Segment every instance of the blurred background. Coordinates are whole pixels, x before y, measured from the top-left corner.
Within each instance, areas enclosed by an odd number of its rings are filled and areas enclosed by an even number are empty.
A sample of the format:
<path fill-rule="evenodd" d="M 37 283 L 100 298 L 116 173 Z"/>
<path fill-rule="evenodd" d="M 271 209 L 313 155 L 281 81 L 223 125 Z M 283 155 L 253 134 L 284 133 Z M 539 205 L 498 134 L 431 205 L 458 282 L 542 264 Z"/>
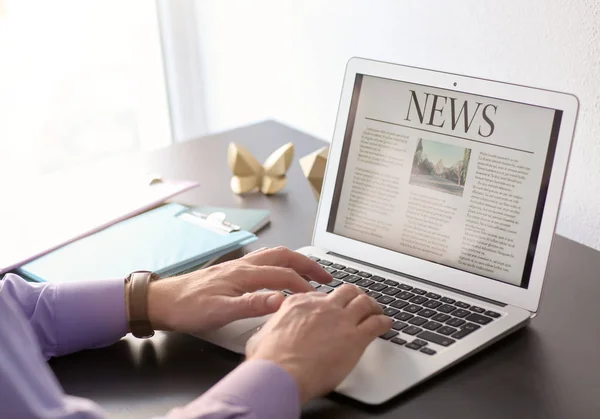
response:
<path fill-rule="evenodd" d="M 573 93 L 580 99 L 580 114 L 557 232 L 600 250 L 600 3 L 596 0 L 490 0 L 486 1 L 352 0 L 0 0 L 0 186 L 110 157 L 152 149 L 266 119 L 274 119 L 327 141 L 331 140 L 345 64 L 350 57 L 358 56 Z"/>

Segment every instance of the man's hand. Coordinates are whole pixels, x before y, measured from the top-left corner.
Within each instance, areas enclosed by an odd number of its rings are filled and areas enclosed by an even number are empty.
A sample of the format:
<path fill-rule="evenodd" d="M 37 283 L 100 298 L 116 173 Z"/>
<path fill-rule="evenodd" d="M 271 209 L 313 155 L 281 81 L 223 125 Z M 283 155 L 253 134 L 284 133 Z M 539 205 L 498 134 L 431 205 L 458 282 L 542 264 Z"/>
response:
<path fill-rule="evenodd" d="M 307 283 L 307 279 L 326 284 L 333 279 L 319 264 L 300 254 L 283 247 L 269 249 L 262 249 L 237 260 L 224 263 L 188 274 L 151 282 L 148 295 L 148 312 L 151 325 L 158 330 L 173 330 L 190 333 L 204 332 L 216 329 L 238 319 L 261 316 L 277 311 L 285 299 L 281 292 L 254 292 L 262 289 L 279 290 L 288 289 L 296 293 L 314 291 L 313 287 Z"/>
<path fill-rule="evenodd" d="M 328 295 L 316 292 L 294 295 L 287 298 L 280 310 L 269 319 L 257 334 L 252 337 L 246 347 L 247 359 L 263 359 L 272 361 L 278 364 L 294 377 L 298 385 L 302 403 L 333 390 L 349 373 L 356 364 L 369 343 L 391 328 L 392 320 L 383 314 L 381 309 L 374 300 L 352 285 L 344 285 Z"/>

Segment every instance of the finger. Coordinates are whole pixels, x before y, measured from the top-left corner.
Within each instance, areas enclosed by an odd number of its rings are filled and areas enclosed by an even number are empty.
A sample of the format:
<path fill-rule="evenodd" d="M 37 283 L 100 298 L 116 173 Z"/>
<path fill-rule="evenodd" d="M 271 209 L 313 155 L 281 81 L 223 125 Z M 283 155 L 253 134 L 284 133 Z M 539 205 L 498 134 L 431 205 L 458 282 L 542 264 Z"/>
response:
<path fill-rule="evenodd" d="M 266 265 L 284 267 L 293 269 L 301 275 L 321 283 L 329 283 L 332 279 L 331 275 L 324 270 L 318 263 L 299 253 L 284 247 L 278 247 L 269 249 L 256 253 L 248 255 L 244 258 L 248 261 L 256 265 L 261 266 Z"/>
<path fill-rule="evenodd" d="M 262 247 L 258 249 L 244 255 L 244 257 L 248 257 L 249 256 L 254 255 L 268 249 L 268 247 Z"/>
<path fill-rule="evenodd" d="M 287 304 L 295 304 L 309 302 L 313 302 L 319 299 L 328 297 L 328 294 L 316 291 L 312 291 L 314 292 L 300 293 L 294 294 L 287 297 L 284 303 Z"/>
<path fill-rule="evenodd" d="M 251 292 L 266 288 L 272 290 L 282 290 L 287 289 L 293 292 L 310 292 L 316 290 L 307 281 L 296 272 L 290 268 L 286 268 L 270 266 L 262 266 L 260 267 L 254 267 L 251 272 L 240 279 L 240 283 L 244 292 Z"/>
<path fill-rule="evenodd" d="M 361 290 L 357 287 L 349 284 L 345 284 L 340 287 L 336 289 L 328 295 L 328 298 L 335 304 L 341 307 L 345 307 L 354 299 L 363 294 Z"/>
<path fill-rule="evenodd" d="M 369 316 L 381 314 L 382 310 L 380 306 L 376 303 L 374 299 L 363 293 L 358 296 L 349 302 L 346 308 L 348 317 L 358 324 L 365 320 Z"/>
<path fill-rule="evenodd" d="M 227 323 L 236 320 L 261 316 L 273 313 L 278 310 L 285 299 L 284 295 L 278 292 L 258 292 L 254 293 L 248 293 L 238 297 L 231 297 L 227 305 L 227 313 L 224 314 L 228 321 Z"/>
<path fill-rule="evenodd" d="M 393 321 L 390 317 L 382 314 L 377 315 L 372 315 L 368 317 L 358 325 L 358 329 L 360 333 L 364 336 L 365 340 L 365 344 L 369 344 L 372 340 L 385 333 L 391 328 Z"/>

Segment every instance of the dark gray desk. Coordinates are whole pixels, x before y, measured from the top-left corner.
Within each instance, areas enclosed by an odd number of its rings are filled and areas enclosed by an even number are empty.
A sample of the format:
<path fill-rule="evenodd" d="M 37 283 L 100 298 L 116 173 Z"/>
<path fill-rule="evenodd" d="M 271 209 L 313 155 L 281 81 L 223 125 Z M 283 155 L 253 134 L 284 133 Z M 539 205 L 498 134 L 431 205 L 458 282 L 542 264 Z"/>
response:
<path fill-rule="evenodd" d="M 554 245 L 540 314 L 531 325 L 408 393 L 379 408 L 368 408 L 336 395 L 313 401 L 305 407 L 304 418 L 363 418 L 370 417 L 420 419 L 427 418 L 599 418 L 600 412 L 600 253 L 558 235 Z M 178 200 L 186 203 L 268 208 L 272 210 L 272 225 L 260 234 L 260 239 L 254 247 L 281 245 L 297 248 L 310 242 L 316 206 L 316 202 L 300 169 L 297 158 L 322 146 L 323 142 L 274 122 L 268 122 L 174 146 L 149 154 L 125 159 L 121 162 L 146 170 L 156 171 L 166 176 L 201 180 L 203 187 L 181 196 Z M 138 341 L 129 337 L 107 348 L 87 351 L 52 360 L 51 365 L 67 393 L 95 400 L 107 410 L 111 417 L 140 418 L 163 414 L 171 408 L 189 402 L 201 394 L 237 365 L 241 357 L 186 335 L 160 333 L 148 341 Z M 283 193 L 269 198 L 257 194 L 242 198 L 231 193 L 228 186 L 230 174 L 225 163 L 227 145 L 231 140 L 246 145 L 261 161 L 278 146 L 292 140 L 296 146 L 296 158 L 289 174 L 289 183 Z"/>

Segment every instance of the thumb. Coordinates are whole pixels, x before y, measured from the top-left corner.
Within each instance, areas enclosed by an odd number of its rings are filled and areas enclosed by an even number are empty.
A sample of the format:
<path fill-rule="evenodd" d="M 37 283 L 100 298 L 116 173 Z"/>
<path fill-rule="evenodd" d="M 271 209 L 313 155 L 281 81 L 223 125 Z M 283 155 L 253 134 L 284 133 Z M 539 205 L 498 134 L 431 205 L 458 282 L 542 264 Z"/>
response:
<path fill-rule="evenodd" d="M 253 293 L 248 293 L 236 298 L 234 313 L 235 317 L 240 318 L 245 318 L 256 317 L 272 313 L 278 310 L 285 298 L 283 294 L 279 292 L 255 292 Z"/>

